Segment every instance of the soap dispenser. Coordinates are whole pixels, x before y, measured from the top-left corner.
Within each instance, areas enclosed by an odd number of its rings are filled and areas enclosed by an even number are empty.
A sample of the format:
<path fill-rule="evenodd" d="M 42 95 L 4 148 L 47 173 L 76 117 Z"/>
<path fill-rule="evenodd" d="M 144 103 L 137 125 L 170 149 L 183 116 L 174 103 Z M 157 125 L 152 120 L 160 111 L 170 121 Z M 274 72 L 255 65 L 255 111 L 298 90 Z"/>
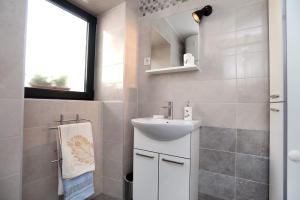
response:
<path fill-rule="evenodd" d="M 190 101 L 187 101 L 187 103 L 185 107 L 184 108 L 184 120 L 192 120 L 192 107 L 190 105 Z"/>

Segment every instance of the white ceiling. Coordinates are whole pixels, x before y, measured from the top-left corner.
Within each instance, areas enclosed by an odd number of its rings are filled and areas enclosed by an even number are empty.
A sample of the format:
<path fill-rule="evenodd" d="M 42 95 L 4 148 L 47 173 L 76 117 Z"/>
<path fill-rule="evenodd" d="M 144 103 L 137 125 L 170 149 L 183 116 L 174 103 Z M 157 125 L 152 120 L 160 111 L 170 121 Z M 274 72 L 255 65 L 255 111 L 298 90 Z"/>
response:
<path fill-rule="evenodd" d="M 99 14 L 116 6 L 124 1 L 125 0 L 68 0 L 68 1 L 81 8 L 85 10 L 94 15 L 98 15 Z"/>

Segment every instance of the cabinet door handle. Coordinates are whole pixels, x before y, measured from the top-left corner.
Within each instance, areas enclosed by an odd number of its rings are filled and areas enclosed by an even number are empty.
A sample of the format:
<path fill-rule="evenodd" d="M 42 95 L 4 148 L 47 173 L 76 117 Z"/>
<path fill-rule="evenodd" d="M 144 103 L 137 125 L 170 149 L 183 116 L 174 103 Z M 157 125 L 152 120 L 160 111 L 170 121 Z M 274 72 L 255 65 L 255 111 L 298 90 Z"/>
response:
<path fill-rule="evenodd" d="M 184 162 L 180 162 L 167 159 L 163 158 L 162 161 L 163 161 L 175 164 L 184 165 Z"/>
<path fill-rule="evenodd" d="M 275 108 L 271 108 L 269 109 L 273 112 L 280 112 L 280 110 Z"/>
<path fill-rule="evenodd" d="M 270 95 L 271 100 L 272 99 L 275 99 L 280 97 L 280 95 L 276 94 L 272 95 Z"/>
<path fill-rule="evenodd" d="M 62 159 L 55 159 L 57 160 L 52 160 L 51 163 L 54 163 L 62 161 Z"/>
<path fill-rule="evenodd" d="M 140 156 L 153 159 L 155 157 L 153 156 L 145 155 L 140 153 L 136 153 L 137 156 Z"/>

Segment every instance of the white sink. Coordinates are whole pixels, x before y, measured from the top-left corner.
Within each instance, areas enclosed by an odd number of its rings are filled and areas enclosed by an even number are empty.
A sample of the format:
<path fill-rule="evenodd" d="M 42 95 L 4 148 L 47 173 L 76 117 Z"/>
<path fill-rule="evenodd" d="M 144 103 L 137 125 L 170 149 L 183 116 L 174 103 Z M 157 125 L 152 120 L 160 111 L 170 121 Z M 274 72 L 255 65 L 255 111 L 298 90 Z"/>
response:
<path fill-rule="evenodd" d="M 156 140 L 165 141 L 175 140 L 184 136 L 190 133 L 194 130 L 200 127 L 200 121 L 172 120 L 164 119 L 142 118 L 138 118 L 136 119 L 132 119 L 132 123 L 134 127 L 138 129 L 149 137 Z"/>

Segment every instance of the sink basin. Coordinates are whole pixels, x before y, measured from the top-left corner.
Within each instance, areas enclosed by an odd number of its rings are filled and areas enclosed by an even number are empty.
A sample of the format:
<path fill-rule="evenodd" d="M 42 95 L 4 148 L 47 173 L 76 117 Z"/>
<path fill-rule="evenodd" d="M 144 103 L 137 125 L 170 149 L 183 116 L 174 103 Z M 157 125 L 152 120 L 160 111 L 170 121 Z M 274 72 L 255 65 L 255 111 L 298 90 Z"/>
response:
<path fill-rule="evenodd" d="M 190 133 L 194 130 L 200 127 L 200 121 L 196 121 L 176 120 L 161 119 L 145 118 L 139 118 L 135 119 L 132 119 L 132 123 L 134 127 L 138 129 L 149 137 L 156 140 L 165 141 L 175 140 L 184 136 Z"/>

